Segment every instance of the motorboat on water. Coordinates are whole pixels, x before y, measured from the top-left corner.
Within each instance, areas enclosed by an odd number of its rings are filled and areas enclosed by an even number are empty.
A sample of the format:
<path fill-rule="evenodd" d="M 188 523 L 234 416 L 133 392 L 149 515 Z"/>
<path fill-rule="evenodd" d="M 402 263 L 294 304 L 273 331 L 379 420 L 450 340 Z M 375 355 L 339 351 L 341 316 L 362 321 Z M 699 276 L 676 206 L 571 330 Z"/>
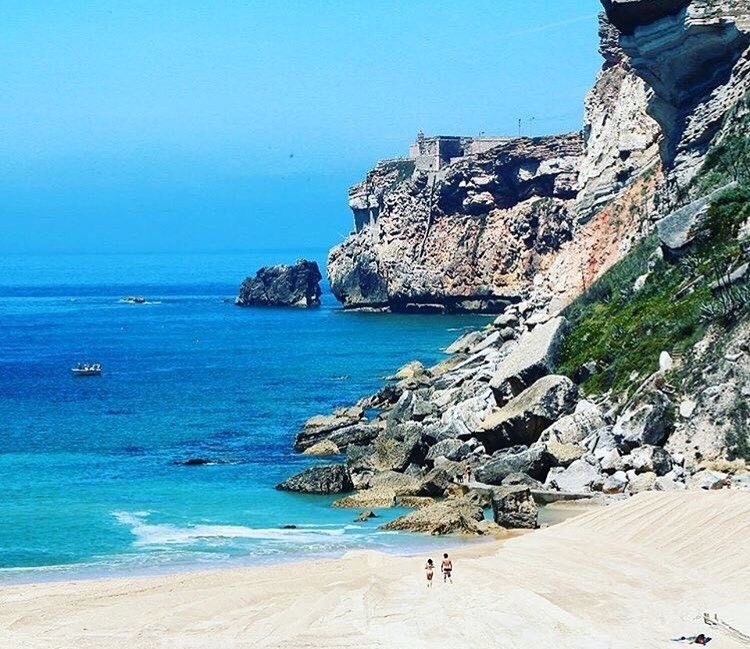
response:
<path fill-rule="evenodd" d="M 74 376 L 100 376 L 102 373 L 102 365 L 98 363 L 78 363 L 75 367 L 71 368 L 71 371 Z"/>

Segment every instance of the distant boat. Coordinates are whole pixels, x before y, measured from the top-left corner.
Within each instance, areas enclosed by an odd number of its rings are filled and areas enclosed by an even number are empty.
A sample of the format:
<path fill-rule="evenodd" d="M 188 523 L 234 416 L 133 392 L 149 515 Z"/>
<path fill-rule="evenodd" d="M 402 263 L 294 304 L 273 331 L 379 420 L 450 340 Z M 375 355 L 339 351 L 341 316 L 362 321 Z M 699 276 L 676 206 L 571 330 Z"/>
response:
<path fill-rule="evenodd" d="M 146 301 L 145 297 L 141 296 L 126 296 L 128 297 L 123 297 L 120 301 L 125 303 L 136 304 L 144 304 Z"/>
<path fill-rule="evenodd" d="M 78 363 L 75 367 L 71 368 L 71 371 L 74 376 L 100 376 L 102 373 L 102 368 L 101 364 L 97 363 L 90 364 L 88 363 Z"/>

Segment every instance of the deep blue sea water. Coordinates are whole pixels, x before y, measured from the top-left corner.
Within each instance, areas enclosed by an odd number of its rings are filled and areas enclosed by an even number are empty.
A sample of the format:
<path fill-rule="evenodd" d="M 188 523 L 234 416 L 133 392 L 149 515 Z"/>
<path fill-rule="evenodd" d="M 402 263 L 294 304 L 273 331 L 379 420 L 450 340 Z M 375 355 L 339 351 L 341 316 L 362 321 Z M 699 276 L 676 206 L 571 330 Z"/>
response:
<path fill-rule="evenodd" d="M 0 582 L 175 570 L 281 560 L 307 553 L 328 554 L 364 547 L 391 550 L 430 548 L 438 540 L 377 531 L 377 525 L 400 512 L 391 509 L 373 522 L 354 524 L 355 511 L 329 508 L 332 499 L 276 492 L 272 486 L 316 461 L 292 450 L 293 435 L 307 417 L 349 404 L 379 388 L 383 377 L 414 357 L 431 364 L 463 328 L 487 322 L 479 316 L 407 316 L 342 312 L 326 286 L 321 309 L 243 309 L 223 300 L 233 298 L 243 277 L 264 264 L 295 261 L 294 252 L 268 252 L 241 254 L 0 257 Z M 103 363 L 103 377 L 74 379 L 69 368 L 80 360 Z M 175 464 L 195 456 L 224 462 L 207 467 Z M 145 295 L 150 303 L 138 305 L 119 302 L 126 295 Z M 299 251 L 306 256 L 324 263 L 325 251 Z"/>

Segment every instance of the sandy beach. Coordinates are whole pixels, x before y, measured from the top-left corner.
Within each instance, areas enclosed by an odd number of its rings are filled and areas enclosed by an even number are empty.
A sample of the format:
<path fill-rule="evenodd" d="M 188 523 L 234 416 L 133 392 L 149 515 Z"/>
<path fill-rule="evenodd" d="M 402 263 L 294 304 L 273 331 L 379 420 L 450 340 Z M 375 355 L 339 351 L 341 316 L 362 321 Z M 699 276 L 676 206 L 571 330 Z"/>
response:
<path fill-rule="evenodd" d="M 723 631 L 705 627 L 701 614 L 714 611 L 736 628 L 750 634 L 750 493 L 724 492 L 644 493 L 620 504 L 583 514 L 562 524 L 519 537 L 455 552 L 454 585 L 438 582 L 428 591 L 423 568 L 426 557 L 397 557 L 358 551 L 343 558 L 264 567 L 163 576 L 13 586 L 0 589 L 0 646 L 19 648 L 115 648 L 358 647 L 531 647 L 676 647 L 669 638 L 706 632 L 714 638 L 710 647 L 746 647 Z"/>

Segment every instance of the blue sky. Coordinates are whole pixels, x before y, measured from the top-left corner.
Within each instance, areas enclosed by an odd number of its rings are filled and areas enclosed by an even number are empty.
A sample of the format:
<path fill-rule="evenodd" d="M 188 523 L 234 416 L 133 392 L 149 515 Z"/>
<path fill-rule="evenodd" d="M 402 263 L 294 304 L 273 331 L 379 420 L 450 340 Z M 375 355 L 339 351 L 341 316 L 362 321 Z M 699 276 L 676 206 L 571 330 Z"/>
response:
<path fill-rule="evenodd" d="M 600 65 L 596 34 L 597 0 L 476 0 L 472 3 L 374 0 L 173 1 L 0 2 L 0 79 L 3 89 L 0 95 L 0 252 L 67 252 L 210 251 L 330 246 L 351 228 L 345 190 L 380 158 L 404 154 L 418 128 L 429 134 L 513 134 L 521 117 L 525 135 L 580 129 L 583 98 Z"/>

